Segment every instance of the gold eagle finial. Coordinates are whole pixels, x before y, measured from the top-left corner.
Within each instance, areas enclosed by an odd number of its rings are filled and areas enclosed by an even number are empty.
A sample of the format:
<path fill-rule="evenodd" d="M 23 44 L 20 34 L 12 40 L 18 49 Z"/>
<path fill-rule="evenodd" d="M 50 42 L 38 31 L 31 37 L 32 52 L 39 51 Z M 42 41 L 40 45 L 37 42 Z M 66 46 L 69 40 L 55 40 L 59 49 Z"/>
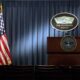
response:
<path fill-rule="evenodd" d="M 2 12 L 2 4 L 0 2 L 0 12 Z"/>

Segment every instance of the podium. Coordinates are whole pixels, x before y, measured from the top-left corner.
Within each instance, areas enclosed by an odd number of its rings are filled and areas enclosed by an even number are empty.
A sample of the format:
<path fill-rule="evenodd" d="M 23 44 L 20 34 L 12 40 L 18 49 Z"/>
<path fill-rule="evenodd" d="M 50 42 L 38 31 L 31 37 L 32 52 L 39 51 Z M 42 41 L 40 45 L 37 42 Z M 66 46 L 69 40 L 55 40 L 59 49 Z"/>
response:
<path fill-rule="evenodd" d="M 70 52 L 66 52 L 62 49 L 60 45 L 60 40 L 61 42 L 62 37 L 48 37 L 47 40 L 47 46 L 48 60 L 48 65 L 80 65 L 80 38 L 78 37 L 76 37 L 77 45 L 76 49 L 74 51 Z"/>

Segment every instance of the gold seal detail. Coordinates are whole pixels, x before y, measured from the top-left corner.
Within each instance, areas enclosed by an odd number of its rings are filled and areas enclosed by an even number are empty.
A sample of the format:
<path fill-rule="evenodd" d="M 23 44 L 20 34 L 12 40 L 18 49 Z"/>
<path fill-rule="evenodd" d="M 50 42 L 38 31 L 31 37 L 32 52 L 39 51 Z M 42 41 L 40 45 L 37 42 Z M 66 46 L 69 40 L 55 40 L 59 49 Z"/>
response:
<path fill-rule="evenodd" d="M 76 49 L 77 43 L 75 38 L 71 36 L 66 36 L 61 39 L 61 44 L 60 42 L 61 47 L 64 51 L 69 52 L 74 51 Z"/>

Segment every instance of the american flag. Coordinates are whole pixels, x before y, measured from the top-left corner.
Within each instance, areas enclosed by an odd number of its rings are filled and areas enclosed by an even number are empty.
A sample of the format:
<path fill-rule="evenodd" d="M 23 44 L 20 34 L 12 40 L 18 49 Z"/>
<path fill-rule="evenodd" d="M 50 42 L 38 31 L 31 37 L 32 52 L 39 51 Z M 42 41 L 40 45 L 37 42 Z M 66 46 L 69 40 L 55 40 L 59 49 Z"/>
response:
<path fill-rule="evenodd" d="M 8 44 L 8 40 L 5 32 L 4 25 L 3 15 L 2 8 L 2 4 L 0 4 L 0 65 L 10 65 L 12 62 L 11 58 L 10 51 Z"/>

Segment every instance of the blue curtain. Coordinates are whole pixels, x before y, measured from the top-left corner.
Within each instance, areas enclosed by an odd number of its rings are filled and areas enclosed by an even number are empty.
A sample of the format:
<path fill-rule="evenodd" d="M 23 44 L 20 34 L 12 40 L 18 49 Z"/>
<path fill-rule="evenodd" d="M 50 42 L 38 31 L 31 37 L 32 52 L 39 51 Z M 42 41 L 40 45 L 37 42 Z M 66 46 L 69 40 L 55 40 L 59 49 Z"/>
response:
<path fill-rule="evenodd" d="M 6 1 L 3 1 L 4 11 L 4 19 L 6 31 L 8 38 L 10 48 L 13 62 L 13 65 L 47 65 L 47 37 L 62 37 L 64 36 L 64 32 L 58 31 L 57 30 L 52 28 L 50 24 L 50 20 L 56 13 L 63 12 L 69 12 L 75 14 L 79 19 L 80 21 L 80 7 L 79 0 L 50 0 L 33 1 L 29 0 L 17 1 L 19 0 L 14 1 L 14 0 L 13 1 L 7 0 L 9 1 L 4 0 Z M 69 33 L 74 36 L 79 36 L 80 34 L 80 27 L 77 27 L 77 28 Z"/>

